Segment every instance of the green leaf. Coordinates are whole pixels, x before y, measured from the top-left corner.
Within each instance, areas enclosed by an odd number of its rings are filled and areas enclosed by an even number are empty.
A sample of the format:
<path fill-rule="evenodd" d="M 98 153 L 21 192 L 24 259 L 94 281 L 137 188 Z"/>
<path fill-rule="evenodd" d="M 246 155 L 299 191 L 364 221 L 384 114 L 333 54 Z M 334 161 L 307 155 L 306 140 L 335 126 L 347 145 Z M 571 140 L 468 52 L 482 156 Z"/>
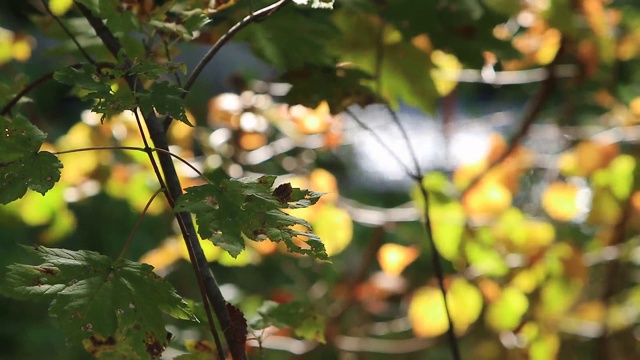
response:
<path fill-rule="evenodd" d="M 284 242 L 290 252 L 305 254 L 323 260 L 328 260 L 324 246 L 317 236 L 307 231 L 293 230 L 291 226 L 300 225 L 310 231 L 311 227 L 305 220 L 293 217 L 280 209 L 308 207 L 316 203 L 322 194 L 306 190 L 291 188 L 283 191 L 283 185 L 272 191 L 271 188 L 275 180 L 275 176 L 264 176 L 257 179 L 246 178 L 221 180 L 218 185 L 210 184 L 187 188 L 187 192 L 178 199 L 174 212 L 187 211 L 195 214 L 200 236 L 211 240 L 235 258 L 244 250 L 245 244 L 243 236 L 250 240 L 261 241 L 268 239 L 274 242 Z M 300 237 L 308 238 L 303 245 Z"/>
<path fill-rule="evenodd" d="M 0 116 L 0 134 L 3 134 L 3 140 L 0 144 L 0 204 L 6 204 L 23 197 L 28 188 L 38 192 L 44 195 L 61 178 L 59 169 L 63 166 L 55 155 L 46 151 L 42 152 L 37 152 L 47 136 L 34 126 L 25 118 L 17 115 L 13 120 Z"/>
<path fill-rule="evenodd" d="M 282 328 L 289 328 L 293 329 L 296 335 L 305 339 L 317 341 L 321 343 L 325 343 L 325 338 L 324 334 L 325 326 L 325 317 L 311 304 L 307 304 L 300 302 L 294 302 L 286 304 L 281 304 L 271 301 L 266 301 L 257 312 L 262 316 L 251 324 L 252 328 L 261 329 L 270 326 L 274 326 Z"/>
<path fill-rule="evenodd" d="M 483 51 L 492 51 L 502 58 L 508 58 L 518 55 L 508 41 L 501 41 L 493 36 L 493 30 L 497 25 L 505 23 L 509 20 L 509 16 L 500 14 L 485 6 L 478 0 L 451 0 L 443 2 L 428 1 L 398 0 L 390 2 L 381 12 L 381 16 L 392 24 L 408 39 L 421 34 L 426 34 L 435 48 L 454 54 L 462 63 L 475 68 L 480 68 L 484 65 Z"/>
<path fill-rule="evenodd" d="M 372 76 L 359 69 L 341 68 L 308 65 L 303 68 L 289 71 L 282 75 L 281 79 L 293 86 L 284 98 L 288 104 L 300 104 L 310 108 L 316 108 L 323 101 L 327 101 L 332 114 L 339 113 L 352 104 L 357 104 L 364 107 L 376 101 L 376 94 L 364 83 L 372 80 Z"/>
<path fill-rule="evenodd" d="M 154 108 L 159 113 L 163 115 L 168 115 L 175 119 L 184 123 L 189 126 L 193 126 L 186 117 L 184 102 L 181 96 L 184 90 L 168 82 L 167 81 L 154 83 L 149 90 L 138 94 L 141 109 L 146 113 L 150 112 Z"/>
<path fill-rule="evenodd" d="M 134 13 L 122 6 L 118 0 L 77 0 L 91 10 L 94 14 L 96 16 L 104 20 L 108 28 L 118 36 L 124 37 L 131 32 L 140 28 L 140 25 Z"/>
<path fill-rule="evenodd" d="M 91 64 L 84 64 L 77 68 L 69 67 L 56 71 L 53 76 L 55 80 L 69 85 L 76 86 L 82 90 L 80 95 L 81 99 L 95 101 L 91 111 L 102 114 L 101 121 L 107 118 L 120 113 L 126 110 L 130 110 L 136 108 L 136 101 L 132 92 L 125 87 L 121 87 L 117 92 L 113 92 L 109 83 L 112 78 L 116 78 L 121 76 L 125 73 L 121 68 L 97 70 L 95 66 Z"/>
<path fill-rule="evenodd" d="M 14 161 L 26 155 L 37 152 L 46 138 L 45 134 L 32 124 L 23 116 L 17 116 L 12 120 L 6 117 L 0 116 L 0 135 L 2 135 L 2 142 L 0 142 L 0 163 L 4 163 Z"/>
<path fill-rule="evenodd" d="M 336 17 L 336 22 L 343 34 L 341 39 L 333 43 L 335 55 L 342 61 L 349 62 L 359 69 L 373 76 L 378 75 L 379 81 L 370 81 L 367 85 L 381 94 L 393 107 L 397 107 L 402 102 L 408 105 L 419 108 L 427 112 L 433 112 L 439 95 L 430 74 L 433 65 L 428 54 L 420 50 L 407 40 L 402 38 L 401 34 L 390 28 L 383 35 L 383 42 L 380 50 L 371 44 L 379 43 L 380 25 L 370 16 L 366 16 L 362 13 L 354 14 L 344 12 Z"/>
<path fill-rule="evenodd" d="M 212 20 L 204 13 L 202 9 L 195 9 L 186 11 L 182 10 L 182 11 L 176 9 L 171 12 L 171 16 L 166 16 L 166 10 L 161 9 L 158 12 L 149 23 L 152 26 L 164 32 L 172 33 L 186 40 L 193 40 L 196 36 L 196 31 L 200 29 Z"/>
<path fill-rule="evenodd" d="M 48 313 L 56 318 L 61 329 L 71 342 L 82 343 L 86 350 L 101 358 L 158 358 L 167 346 L 168 342 L 162 313 L 181 319 L 196 320 L 188 306 L 170 285 L 152 271 L 152 266 L 121 259 L 114 260 L 94 252 L 81 250 L 76 251 L 39 247 L 24 247 L 43 262 L 39 265 L 11 264 L 6 279 L 0 290 L 4 294 L 18 299 L 45 300 L 52 302 Z"/>
<path fill-rule="evenodd" d="M 325 50 L 329 41 L 333 39 L 339 39 L 339 32 L 332 23 L 330 19 L 330 12 L 309 10 L 292 7 L 287 7 L 255 26 L 247 26 L 235 39 L 250 42 L 256 55 L 262 58 L 280 69 L 287 69 L 302 68 L 308 64 L 319 65 L 334 65 L 334 60 Z"/>
<path fill-rule="evenodd" d="M 182 65 L 178 63 L 170 61 L 161 63 L 144 59 L 135 59 L 129 70 L 130 74 L 134 74 L 143 80 L 155 80 L 162 76 L 167 74 L 174 73 L 179 70 L 180 70 Z"/>

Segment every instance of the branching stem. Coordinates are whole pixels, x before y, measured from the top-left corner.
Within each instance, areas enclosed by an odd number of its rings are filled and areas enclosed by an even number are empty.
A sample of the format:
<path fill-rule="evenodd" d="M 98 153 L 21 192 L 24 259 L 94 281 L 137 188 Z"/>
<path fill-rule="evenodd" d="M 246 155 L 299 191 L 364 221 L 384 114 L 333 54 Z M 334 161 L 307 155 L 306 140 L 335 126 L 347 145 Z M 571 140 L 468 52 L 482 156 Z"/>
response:
<path fill-rule="evenodd" d="M 147 151 L 145 148 L 129 146 L 99 146 L 97 147 L 90 147 L 73 149 L 61 151 L 52 152 L 57 155 L 60 155 L 77 152 L 91 151 L 108 150 L 130 150 L 143 152 L 147 153 L 149 151 L 157 152 L 161 152 L 169 155 L 173 157 L 189 167 L 189 168 L 195 172 L 205 181 L 211 183 L 209 179 L 199 170 L 188 161 L 178 155 L 164 149 L 150 147 Z"/>

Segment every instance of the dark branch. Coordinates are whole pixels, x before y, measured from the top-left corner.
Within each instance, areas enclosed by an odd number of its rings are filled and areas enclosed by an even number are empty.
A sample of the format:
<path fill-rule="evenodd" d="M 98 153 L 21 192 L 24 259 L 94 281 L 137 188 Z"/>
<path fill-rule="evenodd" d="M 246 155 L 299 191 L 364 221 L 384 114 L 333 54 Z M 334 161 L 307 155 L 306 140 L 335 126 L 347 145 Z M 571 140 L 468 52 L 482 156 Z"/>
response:
<path fill-rule="evenodd" d="M 222 295 L 200 245 L 190 213 L 184 212 L 175 214 L 191 258 L 199 282 L 203 284 L 207 296 L 202 298 L 210 302 L 223 331 L 227 343 L 230 348 L 243 348 L 237 344 L 244 344 L 245 339 L 235 339 L 230 322 L 225 300 Z M 88 21 L 104 44 L 113 56 L 117 57 L 122 47 L 119 41 L 103 23 L 100 19 L 96 17 L 82 4 L 76 3 L 82 14 Z M 167 199 L 173 209 L 176 200 L 182 193 L 182 188 L 171 158 L 167 153 L 158 152 L 158 158 L 165 178 L 168 194 Z M 150 136 L 156 148 L 168 151 L 168 143 L 166 135 L 161 123 L 153 111 L 143 117 Z M 126 75 L 125 80 L 134 91 L 142 90 L 140 83 L 131 75 Z"/>

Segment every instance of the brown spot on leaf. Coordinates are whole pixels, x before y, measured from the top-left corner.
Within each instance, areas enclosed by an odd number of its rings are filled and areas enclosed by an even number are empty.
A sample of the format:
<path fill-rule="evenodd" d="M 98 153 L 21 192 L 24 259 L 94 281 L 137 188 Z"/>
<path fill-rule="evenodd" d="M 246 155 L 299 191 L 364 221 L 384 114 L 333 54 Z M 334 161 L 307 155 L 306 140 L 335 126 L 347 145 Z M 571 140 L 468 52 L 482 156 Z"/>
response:
<path fill-rule="evenodd" d="M 46 275 L 57 275 L 59 269 L 53 268 L 42 266 L 40 266 L 36 268 L 38 271 Z"/>
<path fill-rule="evenodd" d="M 287 202 L 290 200 L 293 189 L 290 183 L 286 183 L 279 185 L 275 190 L 274 188 L 272 195 L 276 197 L 281 202 Z"/>

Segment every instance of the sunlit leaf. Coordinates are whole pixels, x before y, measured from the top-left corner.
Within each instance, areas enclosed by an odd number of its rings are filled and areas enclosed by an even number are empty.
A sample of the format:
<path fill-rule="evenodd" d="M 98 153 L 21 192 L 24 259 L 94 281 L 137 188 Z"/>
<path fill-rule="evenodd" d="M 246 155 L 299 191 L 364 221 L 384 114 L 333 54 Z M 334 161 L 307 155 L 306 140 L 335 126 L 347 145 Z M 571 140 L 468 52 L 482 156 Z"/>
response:
<path fill-rule="evenodd" d="M 446 332 L 449 327 L 443 298 L 440 290 L 432 287 L 424 287 L 419 289 L 413 294 L 408 311 L 408 317 L 413 329 L 414 334 L 421 337 L 436 337 Z"/>
<path fill-rule="evenodd" d="M 432 207 L 430 215 L 431 216 L 433 235 L 433 240 L 441 255 L 448 260 L 452 260 L 459 255 L 460 249 L 460 244 L 464 230 L 465 220 L 466 219 L 463 207 L 458 203 L 452 202 L 447 204 Z"/>
<path fill-rule="evenodd" d="M 264 176 L 257 179 L 244 178 L 239 180 L 231 179 L 220 181 L 219 185 L 210 184 L 187 188 L 186 193 L 179 198 L 174 211 L 188 211 L 195 214 L 200 236 L 209 239 L 236 258 L 245 248 L 245 241 L 243 236 L 250 240 L 261 241 L 268 239 L 275 242 L 283 242 L 291 252 L 310 255 L 322 260 L 328 260 L 324 246 L 317 235 L 292 228 L 296 224 L 310 230 L 312 226 L 306 221 L 287 214 L 280 209 L 307 207 L 316 203 L 322 194 L 290 187 L 290 191 L 279 195 L 277 191 L 282 185 L 274 190 L 270 189 L 275 180 L 275 176 Z M 294 241 L 300 236 L 307 237 L 303 247 Z"/>
<path fill-rule="evenodd" d="M 487 276 L 501 276 L 506 274 L 509 270 L 502 255 L 497 251 L 494 248 L 473 242 L 465 242 L 465 252 L 466 258 L 476 271 Z"/>
<path fill-rule="evenodd" d="M 557 357 L 558 352 L 560 348 L 560 339 L 558 335 L 554 333 L 545 334 L 537 338 L 533 341 L 529 347 L 529 359 L 534 360 L 542 360 L 553 359 Z"/>
<path fill-rule="evenodd" d="M 51 0 L 48 5 L 50 10 L 53 15 L 60 16 L 65 14 L 73 5 L 73 0 Z"/>
<path fill-rule="evenodd" d="M 344 250 L 351 242 L 353 235 L 353 222 L 348 212 L 331 204 L 323 204 L 317 211 L 311 223 L 315 234 L 322 240 L 328 256 L 335 256 Z"/>
<path fill-rule="evenodd" d="M 450 308 L 452 320 L 455 328 L 457 332 L 462 333 L 466 331 L 480 316 L 483 305 L 483 299 L 480 290 L 469 282 L 462 278 L 458 277 L 453 280 L 447 292 L 447 298 Z"/>
<path fill-rule="evenodd" d="M 398 244 L 388 243 L 382 245 L 378 251 L 377 256 L 378 262 L 385 273 L 394 276 L 400 275 L 406 267 L 416 260 L 420 252 L 418 248 L 414 246 L 403 246 Z"/>
<path fill-rule="evenodd" d="M 549 185 L 545 191 L 542 198 L 542 206 L 549 216 L 554 219 L 560 221 L 569 221 L 576 217 L 582 211 L 580 210 L 577 197 L 579 189 L 576 185 L 564 182 L 554 182 Z"/>
<path fill-rule="evenodd" d="M 493 218 L 501 214 L 511 206 L 512 196 L 509 190 L 503 185 L 496 182 L 483 180 L 473 187 L 466 193 L 462 199 L 465 211 L 470 217 L 479 220 L 484 220 Z"/>
<path fill-rule="evenodd" d="M 620 217 L 622 213 L 622 206 L 609 188 L 596 188 L 593 194 L 591 209 L 587 221 L 593 224 L 604 225 L 613 225 L 619 222 Z"/>
<path fill-rule="evenodd" d="M 271 325 L 277 327 L 293 329 L 296 335 L 305 339 L 317 341 L 321 343 L 325 343 L 324 328 L 325 330 L 325 316 L 321 314 L 315 306 L 299 302 L 294 302 L 286 304 L 279 304 L 272 301 L 267 301 L 259 308 L 258 313 L 261 317 L 251 324 L 252 328 L 261 329 Z"/>
<path fill-rule="evenodd" d="M 496 301 L 490 304 L 489 304 L 486 315 L 486 319 L 489 325 L 494 329 L 498 331 L 511 330 L 515 329 L 520 323 L 524 314 L 526 313 L 529 308 L 529 302 L 526 296 L 519 290 L 513 287 L 507 287 Z"/>
<path fill-rule="evenodd" d="M 408 316 L 413 328 L 414 333 L 418 336 L 423 337 L 435 337 L 445 332 L 449 326 L 441 290 L 430 287 L 424 287 L 417 290 L 413 296 L 409 305 Z M 466 331 L 468 327 L 476 321 L 481 313 L 483 300 L 480 292 L 477 288 L 461 278 L 456 278 L 452 282 L 447 292 L 447 300 L 455 330 L 459 333 Z"/>

